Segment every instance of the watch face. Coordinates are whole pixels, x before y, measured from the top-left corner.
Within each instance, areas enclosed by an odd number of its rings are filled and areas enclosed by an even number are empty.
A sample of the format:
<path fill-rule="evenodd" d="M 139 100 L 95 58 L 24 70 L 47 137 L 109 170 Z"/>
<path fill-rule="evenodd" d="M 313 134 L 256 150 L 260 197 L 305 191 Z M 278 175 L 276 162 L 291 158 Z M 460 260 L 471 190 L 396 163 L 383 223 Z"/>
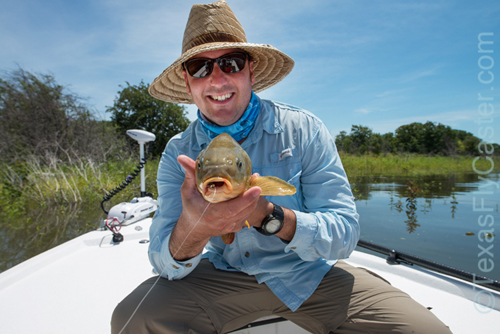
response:
<path fill-rule="evenodd" d="M 265 227 L 267 232 L 271 234 L 276 233 L 279 229 L 281 227 L 281 223 L 279 220 L 275 219 L 268 221 Z"/>

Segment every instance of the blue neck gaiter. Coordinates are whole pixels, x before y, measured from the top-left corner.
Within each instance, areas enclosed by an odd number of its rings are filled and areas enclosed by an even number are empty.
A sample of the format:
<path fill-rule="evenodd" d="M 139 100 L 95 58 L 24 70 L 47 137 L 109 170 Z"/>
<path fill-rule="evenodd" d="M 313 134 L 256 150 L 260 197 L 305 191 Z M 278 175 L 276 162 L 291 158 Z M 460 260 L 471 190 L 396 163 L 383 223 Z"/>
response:
<path fill-rule="evenodd" d="M 259 100 L 252 90 L 251 99 L 247 108 L 241 118 L 235 123 L 231 125 L 227 126 L 219 126 L 208 121 L 202 114 L 198 108 L 198 118 L 203 128 L 211 140 L 217 136 L 222 133 L 226 133 L 230 135 L 238 142 L 243 139 L 247 137 L 250 132 L 253 128 L 256 120 L 259 113 L 260 105 Z"/>

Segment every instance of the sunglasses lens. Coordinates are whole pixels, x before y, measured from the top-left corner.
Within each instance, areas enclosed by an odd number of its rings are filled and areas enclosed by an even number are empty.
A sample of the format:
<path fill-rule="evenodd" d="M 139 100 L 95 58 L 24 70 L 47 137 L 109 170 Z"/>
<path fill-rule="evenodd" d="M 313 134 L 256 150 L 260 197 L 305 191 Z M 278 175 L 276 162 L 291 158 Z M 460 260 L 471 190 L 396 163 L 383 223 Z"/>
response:
<path fill-rule="evenodd" d="M 245 53 L 230 53 L 232 54 L 227 54 L 216 59 L 196 58 L 189 60 L 184 63 L 185 68 L 190 75 L 195 78 L 203 78 L 211 74 L 215 61 L 217 63 L 222 71 L 226 73 L 235 73 L 239 72 L 244 69 L 247 57 Z"/>
<path fill-rule="evenodd" d="M 200 58 L 201 59 L 192 59 L 188 61 L 185 63 L 185 67 L 188 73 L 192 76 L 196 78 L 202 78 L 208 75 L 212 72 L 213 65 L 212 61 L 208 59 L 204 59 Z"/>
<path fill-rule="evenodd" d="M 244 69 L 244 68 L 246 61 L 246 55 L 242 53 L 233 54 L 229 54 L 219 58 L 218 60 L 218 64 L 222 71 L 226 73 L 235 73 L 239 72 Z"/>

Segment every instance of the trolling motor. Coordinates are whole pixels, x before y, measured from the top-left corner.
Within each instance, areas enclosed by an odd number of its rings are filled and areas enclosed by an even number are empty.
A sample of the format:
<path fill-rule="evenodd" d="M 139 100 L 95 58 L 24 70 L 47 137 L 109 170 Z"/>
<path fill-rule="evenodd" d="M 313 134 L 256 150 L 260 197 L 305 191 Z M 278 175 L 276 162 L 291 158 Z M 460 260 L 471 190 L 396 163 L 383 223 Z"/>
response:
<path fill-rule="evenodd" d="M 118 232 L 122 226 L 131 224 L 148 217 L 150 213 L 156 211 L 158 206 L 156 200 L 152 198 L 152 194 L 146 192 L 145 181 L 145 172 L 144 167 L 151 150 L 152 142 L 156 139 L 155 135 L 147 131 L 134 129 L 126 131 L 127 135 L 139 142 L 140 150 L 140 162 L 136 169 L 119 185 L 104 196 L 100 206 L 108 216 L 104 222 L 106 226 L 113 234 L 113 242 L 118 243 L 123 241 L 123 236 Z M 114 206 L 108 211 L 104 207 L 104 202 L 108 201 L 119 192 L 127 187 L 140 173 L 141 179 L 141 192 L 140 197 L 135 197 L 129 202 L 123 202 Z M 147 155 L 145 156 L 144 144 L 150 142 Z"/>

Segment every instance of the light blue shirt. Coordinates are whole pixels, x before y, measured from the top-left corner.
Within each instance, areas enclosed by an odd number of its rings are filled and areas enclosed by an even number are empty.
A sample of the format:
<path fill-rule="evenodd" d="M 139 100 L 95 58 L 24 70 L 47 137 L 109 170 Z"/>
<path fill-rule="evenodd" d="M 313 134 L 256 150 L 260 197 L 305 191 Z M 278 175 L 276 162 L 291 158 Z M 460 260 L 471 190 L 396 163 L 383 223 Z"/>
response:
<path fill-rule="evenodd" d="M 223 243 L 221 237 L 213 237 L 204 248 L 208 251 L 187 261 L 179 262 L 174 260 L 169 250 L 170 235 L 182 211 L 180 189 L 186 173 L 176 160 L 181 153 L 195 159 L 201 150 L 209 144 L 210 140 L 196 119 L 185 132 L 177 135 L 170 140 L 162 156 L 158 171 L 158 207 L 150 231 L 149 258 L 156 271 L 169 280 L 181 279 L 192 271 L 203 257 L 209 259 L 217 269 L 242 272 L 255 276 L 259 283 L 264 283 L 294 312 L 315 290 L 324 276 L 337 261 L 348 257 L 355 247 L 360 235 L 357 212 L 351 190 L 332 137 L 322 122 L 312 114 L 302 109 L 276 102 L 260 100 L 261 109 L 254 128 L 242 145 L 252 160 L 253 172 L 265 176 L 275 176 L 295 186 L 298 192 L 292 196 L 266 196 L 269 201 L 294 211 L 297 218 L 296 232 L 289 244 L 274 236 L 265 236 L 253 229 L 244 228 L 236 234 L 234 242 L 229 245 Z"/>

